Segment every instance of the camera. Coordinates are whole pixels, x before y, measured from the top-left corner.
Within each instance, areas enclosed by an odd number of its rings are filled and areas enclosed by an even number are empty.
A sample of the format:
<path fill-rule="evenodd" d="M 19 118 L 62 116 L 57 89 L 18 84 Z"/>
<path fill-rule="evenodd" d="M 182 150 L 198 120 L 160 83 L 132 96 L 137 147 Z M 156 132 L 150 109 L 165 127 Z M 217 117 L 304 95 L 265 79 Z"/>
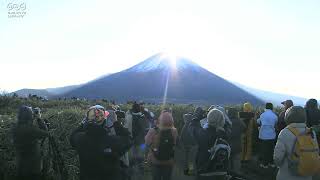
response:
<path fill-rule="evenodd" d="M 41 109 L 38 107 L 32 109 L 34 114 L 39 115 L 41 113 Z"/>
<path fill-rule="evenodd" d="M 120 110 L 116 110 L 115 112 L 117 116 L 117 118 L 124 119 L 125 117 L 125 112 Z"/>

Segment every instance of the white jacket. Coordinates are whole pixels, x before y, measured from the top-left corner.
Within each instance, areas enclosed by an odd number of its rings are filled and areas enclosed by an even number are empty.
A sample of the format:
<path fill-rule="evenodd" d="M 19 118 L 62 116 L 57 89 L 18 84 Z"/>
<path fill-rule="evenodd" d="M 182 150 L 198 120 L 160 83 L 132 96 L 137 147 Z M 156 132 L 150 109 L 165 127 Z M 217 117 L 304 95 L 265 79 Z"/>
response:
<path fill-rule="evenodd" d="M 292 175 L 289 171 L 288 166 L 288 158 L 291 154 L 292 150 L 293 150 L 296 139 L 295 135 L 286 127 L 286 128 L 281 131 L 278 137 L 278 138 L 274 151 L 274 162 L 279 168 L 279 170 L 277 176 L 277 180 L 312 180 L 312 177 L 301 177 Z M 305 131 L 306 125 L 305 123 L 293 123 L 289 125 L 295 128 L 296 128 L 301 132 Z M 317 143 L 317 139 L 314 139 L 316 143 Z"/>

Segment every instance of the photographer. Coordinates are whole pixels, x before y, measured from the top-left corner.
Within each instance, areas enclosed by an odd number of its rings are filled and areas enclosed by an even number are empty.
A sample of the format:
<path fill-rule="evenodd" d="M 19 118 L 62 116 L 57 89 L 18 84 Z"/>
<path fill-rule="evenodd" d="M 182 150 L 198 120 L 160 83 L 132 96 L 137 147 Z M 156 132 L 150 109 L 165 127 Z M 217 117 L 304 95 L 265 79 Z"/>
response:
<path fill-rule="evenodd" d="M 46 130 L 47 132 L 48 128 L 48 124 L 47 120 L 41 118 L 41 109 L 38 107 L 37 107 L 33 109 L 33 112 L 34 118 L 37 122 L 39 128 L 43 130 Z"/>
<path fill-rule="evenodd" d="M 79 154 L 80 166 L 80 180 L 100 180 L 102 179 L 119 180 L 124 177 L 121 177 L 121 163 L 120 159 L 131 146 L 129 132 L 125 132 L 125 130 L 117 120 L 116 115 L 113 111 L 106 111 L 101 105 L 96 105 L 89 108 L 85 119 L 77 129 L 71 134 L 70 141 L 71 144 Z"/>
<path fill-rule="evenodd" d="M 41 117 L 40 111 L 34 113 L 31 107 L 25 106 L 20 106 L 18 113 L 17 122 L 12 129 L 13 141 L 16 151 L 17 175 L 19 180 L 25 180 L 29 179 L 36 180 L 40 180 L 41 178 L 42 164 L 42 160 L 40 146 L 40 140 L 45 138 L 49 136 L 49 134 L 45 128 L 45 130 L 41 129 L 33 124 L 34 119 L 37 118 L 37 122 L 41 122 L 40 115 Z M 40 127 L 44 129 L 44 126 Z"/>

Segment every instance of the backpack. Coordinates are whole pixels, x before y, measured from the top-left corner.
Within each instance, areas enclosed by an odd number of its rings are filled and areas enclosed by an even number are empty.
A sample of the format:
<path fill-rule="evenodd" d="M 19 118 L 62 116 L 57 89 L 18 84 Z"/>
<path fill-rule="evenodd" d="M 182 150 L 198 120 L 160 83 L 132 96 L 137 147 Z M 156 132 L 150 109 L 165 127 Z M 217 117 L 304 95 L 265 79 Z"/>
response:
<path fill-rule="evenodd" d="M 152 150 L 153 153 L 155 158 L 158 160 L 163 161 L 172 159 L 174 156 L 174 146 L 175 146 L 174 142 L 174 138 L 172 133 L 172 129 L 170 129 L 160 130 L 158 127 L 154 128 L 156 130 L 155 141 Z"/>
<path fill-rule="evenodd" d="M 300 176 L 310 176 L 314 175 L 320 171 L 320 165 L 319 148 L 315 142 L 314 138 L 314 134 L 312 130 L 306 127 L 306 131 L 301 133 L 296 128 L 289 126 L 288 128 L 296 137 L 296 141 L 292 152 L 288 159 L 288 167 L 290 172 L 295 175 Z"/>
<path fill-rule="evenodd" d="M 203 166 L 199 168 L 199 172 L 200 176 L 207 176 L 222 175 L 226 175 L 228 170 L 230 157 L 231 153 L 231 148 L 227 141 L 225 139 L 221 138 L 216 138 L 214 145 L 207 151 L 210 153 L 207 163 Z"/>

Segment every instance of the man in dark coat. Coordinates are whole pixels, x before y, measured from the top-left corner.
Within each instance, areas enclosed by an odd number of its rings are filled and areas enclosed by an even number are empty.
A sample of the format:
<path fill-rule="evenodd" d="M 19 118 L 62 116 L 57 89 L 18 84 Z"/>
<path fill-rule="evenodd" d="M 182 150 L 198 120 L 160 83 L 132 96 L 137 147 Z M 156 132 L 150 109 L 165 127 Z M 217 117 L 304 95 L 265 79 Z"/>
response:
<path fill-rule="evenodd" d="M 310 127 L 317 125 L 319 125 L 320 123 L 320 110 L 318 108 L 318 103 L 316 99 L 309 99 L 306 104 L 305 107 L 306 112 L 307 116 L 307 126 Z"/>
<path fill-rule="evenodd" d="M 279 134 L 281 130 L 285 128 L 286 127 L 285 118 L 285 113 L 287 109 L 288 109 L 294 105 L 292 100 L 287 100 L 280 103 L 283 105 L 284 105 L 284 110 L 280 113 L 279 118 L 276 129 L 277 130 L 277 134 Z"/>
<path fill-rule="evenodd" d="M 191 174 L 192 170 L 193 172 L 194 163 L 192 159 L 195 159 L 193 158 L 192 157 L 192 153 L 195 149 L 196 145 L 195 141 L 193 137 L 188 130 L 188 128 L 193 119 L 193 115 L 192 113 L 188 113 L 183 115 L 184 125 L 181 131 L 180 137 L 180 141 L 179 142 L 181 146 L 183 149 L 182 153 L 184 153 L 183 163 L 184 167 L 184 174 Z M 200 119 L 199 117 L 198 119 Z"/>
<path fill-rule="evenodd" d="M 240 171 L 241 165 L 240 160 L 241 162 L 240 156 L 242 144 L 241 143 L 241 135 L 245 132 L 246 126 L 246 125 L 243 121 L 239 119 L 237 110 L 234 108 L 229 108 L 228 113 L 228 115 L 232 123 L 232 129 L 230 141 L 231 149 L 231 167 L 234 171 L 239 173 Z"/>
<path fill-rule="evenodd" d="M 97 105 L 90 108 L 87 114 L 86 118 L 80 126 L 71 134 L 70 141 L 71 144 L 79 154 L 80 166 L 80 180 L 102 180 L 106 179 L 113 180 L 118 180 L 122 179 L 121 172 L 121 163 L 120 159 L 130 147 L 130 140 L 129 133 L 122 129 L 120 122 L 107 121 L 110 114 L 109 112 L 104 110 L 102 106 Z M 115 131 L 118 131 L 119 135 L 115 135 Z"/>
<path fill-rule="evenodd" d="M 40 148 L 40 140 L 44 138 L 49 136 L 49 133 L 45 130 L 43 130 L 33 124 L 33 112 L 31 107 L 25 106 L 21 106 L 19 110 L 18 115 L 17 123 L 12 129 L 13 141 L 16 151 L 17 170 L 18 180 L 40 180 L 41 178 L 42 164 L 42 160 Z"/>

